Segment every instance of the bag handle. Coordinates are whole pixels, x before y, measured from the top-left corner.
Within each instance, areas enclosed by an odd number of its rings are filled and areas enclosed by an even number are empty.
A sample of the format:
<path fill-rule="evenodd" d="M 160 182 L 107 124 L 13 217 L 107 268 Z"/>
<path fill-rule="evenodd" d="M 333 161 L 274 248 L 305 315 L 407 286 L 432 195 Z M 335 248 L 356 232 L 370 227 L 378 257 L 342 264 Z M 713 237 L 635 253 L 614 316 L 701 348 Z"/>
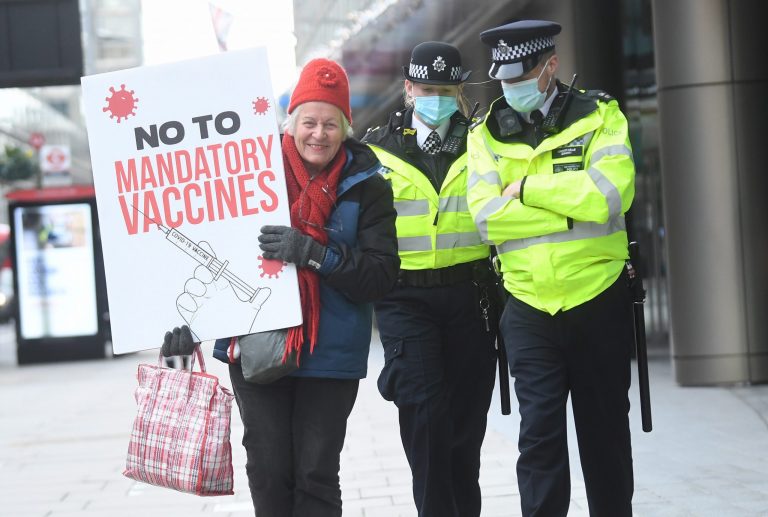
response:
<path fill-rule="evenodd" d="M 206 368 L 201 348 L 199 343 L 195 345 L 195 348 L 191 357 L 191 361 L 189 370 L 190 372 L 194 370 L 195 363 L 195 359 L 198 358 L 200 370 L 202 373 L 206 373 Z M 158 366 L 162 366 L 164 358 L 161 351 L 160 353 L 159 351 Z M 188 368 L 182 368 L 182 371 L 186 371 Z"/>
<path fill-rule="evenodd" d="M 201 348 L 199 343 L 195 345 L 195 349 L 191 359 L 190 370 L 191 371 L 194 369 L 195 361 L 196 356 L 199 362 L 199 367 L 202 373 L 206 373 L 206 368 Z"/>

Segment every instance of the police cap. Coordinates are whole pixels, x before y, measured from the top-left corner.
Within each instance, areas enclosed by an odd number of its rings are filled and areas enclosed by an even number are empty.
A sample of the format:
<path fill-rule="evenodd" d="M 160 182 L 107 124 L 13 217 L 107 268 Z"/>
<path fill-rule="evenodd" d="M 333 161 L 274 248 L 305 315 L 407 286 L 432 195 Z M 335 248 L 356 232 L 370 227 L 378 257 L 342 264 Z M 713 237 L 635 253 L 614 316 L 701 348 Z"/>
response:
<path fill-rule="evenodd" d="M 554 36 L 560 33 L 562 27 L 554 22 L 539 20 L 523 20 L 483 31 L 480 35 L 480 40 L 491 48 L 492 65 L 489 71 L 489 76 L 493 79 L 510 79 L 520 77 L 537 66 L 541 55 L 555 48 Z"/>
<path fill-rule="evenodd" d="M 406 79 L 419 83 L 442 85 L 457 85 L 467 80 L 472 71 L 464 71 L 462 67 L 461 56 L 457 48 L 444 42 L 428 41 L 419 44 L 413 48 L 409 65 L 403 67 L 403 73 Z"/>

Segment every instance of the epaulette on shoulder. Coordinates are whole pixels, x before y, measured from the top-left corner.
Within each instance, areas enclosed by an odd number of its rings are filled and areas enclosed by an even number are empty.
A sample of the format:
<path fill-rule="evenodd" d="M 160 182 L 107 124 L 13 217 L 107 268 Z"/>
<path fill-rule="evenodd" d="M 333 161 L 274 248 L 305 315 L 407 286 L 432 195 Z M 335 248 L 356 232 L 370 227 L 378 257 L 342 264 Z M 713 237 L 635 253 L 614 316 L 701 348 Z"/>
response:
<path fill-rule="evenodd" d="M 470 132 L 479 126 L 485 121 L 488 114 L 490 110 L 490 106 L 485 113 L 481 114 L 475 114 L 470 121 L 468 119 L 469 125 L 469 130 Z"/>
<path fill-rule="evenodd" d="M 399 110 L 391 115 L 388 126 L 390 131 L 393 132 L 400 130 L 403 124 L 405 116 L 404 110 Z"/>
<path fill-rule="evenodd" d="M 479 126 L 483 123 L 484 119 L 483 117 L 474 117 L 470 122 L 470 124 L 468 128 L 471 133 L 475 128 Z"/>
<path fill-rule="evenodd" d="M 602 90 L 586 90 L 583 94 L 588 97 L 600 101 L 605 102 L 609 102 L 616 99 L 606 92 Z"/>
<path fill-rule="evenodd" d="M 366 131 L 366 135 L 371 133 L 379 129 L 382 126 L 377 126 L 375 127 L 369 127 Z"/>

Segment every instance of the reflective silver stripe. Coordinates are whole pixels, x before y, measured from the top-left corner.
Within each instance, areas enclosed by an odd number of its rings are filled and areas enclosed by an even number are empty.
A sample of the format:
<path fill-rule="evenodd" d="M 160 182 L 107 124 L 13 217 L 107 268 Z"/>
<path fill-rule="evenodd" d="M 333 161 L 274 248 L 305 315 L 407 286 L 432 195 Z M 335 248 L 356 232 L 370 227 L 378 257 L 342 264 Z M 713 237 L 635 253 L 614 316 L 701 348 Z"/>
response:
<path fill-rule="evenodd" d="M 464 247 L 474 246 L 483 244 L 478 233 L 476 232 L 467 232 L 463 233 L 459 233 L 441 234 L 437 235 L 436 249 L 450 249 Z"/>
<path fill-rule="evenodd" d="M 420 199 L 422 200 L 397 201 L 393 203 L 398 215 L 399 216 L 412 216 L 425 215 L 429 214 L 429 204 L 428 200 Z"/>
<path fill-rule="evenodd" d="M 607 156 L 625 155 L 632 159 L 632 154 L 630 149 L 625 145 L 614 145 L 597 150 L 590 158 L 590 166 L 587 172 L 599 190 L 605 197 L 608 205 L 609 213 L 609 217 L 614 217 L 622 213 L 621 198 L 620 194 L 616 188 L 595 165 L 603 158 Z"/>
<path fill-rule="evenodd" d="M 573 229 L 542 236 L 529 238 L 509 240 L 497 246 L 499 253 L 503 253 L 521 250 L 539 244 L 560 243 L 607 236 L 617 232 L 625 230 L 625 220 L 623 215 L 612 218 L 606 223 L 602 224 L 590 222 L 574 222 Z"/>
<path fill-rule="evenodd" d="M 613 155 L 625 155 L 632 159 L 632 153 L 628 146 L 621 144 L 616 144 L 618 145 L 607 146 L 597 150 L 591 155 L 590 159 L 590 163 L 594 165 L 596 163 L 606 156 Z"/>
<path fill-rule="evenodd" d="M 468 210 L 467 200 L 465 196 L 448 196 L 439 199 L 439 211 L 447 213 L 448 212 L 467 212 Z"/>
<path fill-rule="evenodd" d="M 487 220 L 489 216 L 501 209 L 511 198 L 503 197 L 496 197 L 489 200 L 477 214 L 475 218 L 475 223 L 478 230 L 479 234 L 484 242 L 488 242 L 488 224 Z"/>
<path fill-rule="evenodd" d="M 418 236 L 416 237 L 398 237 L 398 251 L 432 251 L 432 244 L 430 236 Z"/>
<path fill-rule="evenodd" d="M 585 152 L 588 148 L 590 144 L 592 138 L 594 134 L 594 131 L 591 131 L 583 136 L 583 144 Z"/>
<path fill-rule="evenodd" d="M 496 163 L 501 155 L 496 154 L 492 148 L 488 139 L 486 135 L 483 135 L 483 139 L 486 149 Z"/>
<path fill-rule="evenodd" d="M 474 186 L 481 181 L 491 185 L 496 185 L 500 187 L 502 186 L 502 184 L 498 171 L 494 170 L 490 170 L 483 174 L 480 174 L 474 171 L 469 175 L 468 183 L 467 188 L 470 189 Z"/>
<path fill-rule="evenodd" d="M 460 233 L 441 234 L 437 236 L 436 243 L 436 249 L 441 250 L 483 245 L 479 235 L 475 232 L 464 232 Z M 432 251 L 432 246 L 430 237 L 423 236 L 421 237 L 404 237 L 398 238 L 398 247 L 399 251 Z"/>

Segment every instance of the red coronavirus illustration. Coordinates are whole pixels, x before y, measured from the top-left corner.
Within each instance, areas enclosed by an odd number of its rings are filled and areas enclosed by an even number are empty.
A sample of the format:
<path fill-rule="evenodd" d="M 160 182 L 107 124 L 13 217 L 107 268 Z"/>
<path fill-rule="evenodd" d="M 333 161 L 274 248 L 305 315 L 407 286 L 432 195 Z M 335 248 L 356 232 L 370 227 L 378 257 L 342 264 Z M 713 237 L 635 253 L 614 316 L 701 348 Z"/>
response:
<path fill-rule="evenodd" d="M 255 101 L 252 102 L 254 111 L 254 114 L 263 115 L 267 112 L 270 106 L 269 102 L 266 98 L 262 97 L 258 97 Z"/>
<path fill-rule="evenodd" d="M 110 97 L 106 97 L 107 106 L 103 108 L 103 112 L 110 112 L 110 118 L 117 118 L 117 123 L 131 115 L 135 115 L 136 103 L 140 100 L 134 97 L 134 90 L 126 90 L 125 85 L 121 83 L 121 90 L 115 91 L 114 87 L 108 88 L 112 94 Z"/>
<path fill-rule="evenodd" d="M 281 260 L 266 259 L 262 256 L 259 256 L 260 266 L 261 271 L 260 278 L 266 276 L 269 278 L 279 278 L 279 273 L 283 272 L 283 268 L 286 263 Z"/>

